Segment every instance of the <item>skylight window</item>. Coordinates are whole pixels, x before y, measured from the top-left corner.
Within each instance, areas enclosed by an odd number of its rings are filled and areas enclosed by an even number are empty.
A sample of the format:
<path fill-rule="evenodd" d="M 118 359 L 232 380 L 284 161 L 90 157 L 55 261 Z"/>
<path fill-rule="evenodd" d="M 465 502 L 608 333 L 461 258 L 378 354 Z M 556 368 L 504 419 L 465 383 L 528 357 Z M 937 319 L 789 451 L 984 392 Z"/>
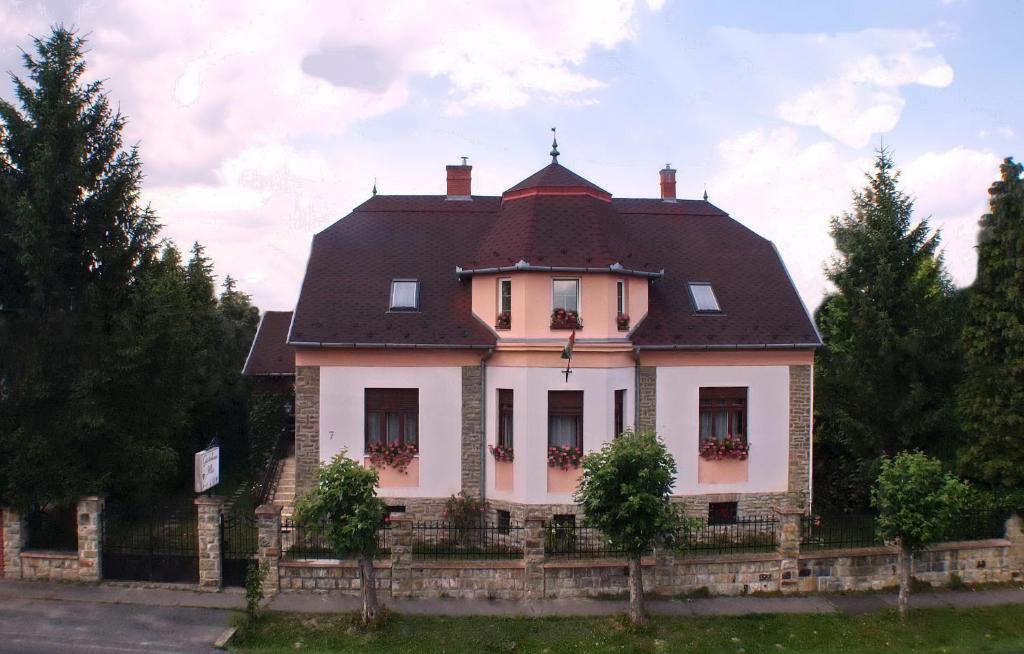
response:
<path fill-rule="evenodd" d="M 689 288 L 694 305 L 697 312 L 720 312 L 721 310 L 715 294 L 710 283 L 690 283 Z"/>
<path fill-rule="evenodd" d="M 418 280 L 413 280 L 406 279 L 402 280 L 393 280 L 391 288 L 390 307 L 391 310 L 417 310 L 419 298 L 418 285 Z"/>

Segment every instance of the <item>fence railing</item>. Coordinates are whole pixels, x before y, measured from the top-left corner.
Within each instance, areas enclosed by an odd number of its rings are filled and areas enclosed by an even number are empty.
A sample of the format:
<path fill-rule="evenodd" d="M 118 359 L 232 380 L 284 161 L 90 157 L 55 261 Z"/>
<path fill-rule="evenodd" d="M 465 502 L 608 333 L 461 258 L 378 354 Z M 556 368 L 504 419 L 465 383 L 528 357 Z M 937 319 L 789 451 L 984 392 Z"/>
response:
<path fill-rule="evenodd" d="M 629 554 L 624 550 L 615 547 L 601 531 L 586 524 L 578 525 L 567 523 L 547 523 L 544 529 L 544 545 L 545 555 L 550 557 L 578 559 L 591 558 L 625 558 Z"/>
<path fill-rule="evenodd" d="M 1006 521 L 1009 516 L 1009 511 L 993 508 L 986 508 L 984 509 L 970 509 L 963 511 L 954 523 L 952 528 L 943 540 L 950 541 L 965 541 L 987 539 L 1002 538 L 1006 537 Z"/>
<path fill-rule="evenodd" d="M 281 524 L 281 546 L 282 558 L 291 560 L 320 559 L 334 559 L 338 558 L 329 545 L 326 538 L 301 525 L 288 521 Z M 386 558 L 390 556 L 391 534 L 390 524 L 386 523 L 377 532 L 378 549 L 376 558 Z"/>
<path fill-rule="evenodd" d="M 26 516 L 26 521 L 28 533 L 25 549 L 44 550 L 66 550 L 77 551 L 78 547 L 76 506 L 56 507 L 33 511 Z"/>
<path fill-rule="evenodd" d="M 721 524 L 710 524 L 704 519 L 689 520 L 677 534 L 675 545 L 676 550 L 685 554 L 722 554 L 746 552 L 773 552 L 777 546 L 777 532 L 778 520 L 772 515 L 743 517 L 731 523 Z"/>
<path fill-rule="evenodd" d="M 275 488 L 284 460 L 287 456 L 292 439 L 292 429 L 285 427 L 279 433 L 273 449 L 267 459 L 261 477 L 251 488 L 251 507 L 258 507 L 272 499 Z"/>
<path fill-rule="evenodd" d="M 811 515 L 803 517 L 801 521 L 801 550 L 812 550 L 836 549 L 881 546 L 885 544 L 878 535 L 876 527 L 876 517 L 870 514 L 852 515 L 841 514 L 830 516 Z"/>
<path fill-rule="evenodd" d="M 451 560 L 518 559 L 524 556 L 522 526 L 516 523 L 505 525 L 494 525 L 483 522 L 458 525 L 447 522 L 421 522 L 412 524 L 412 551 L 414 559 L 427 560 Z"/>

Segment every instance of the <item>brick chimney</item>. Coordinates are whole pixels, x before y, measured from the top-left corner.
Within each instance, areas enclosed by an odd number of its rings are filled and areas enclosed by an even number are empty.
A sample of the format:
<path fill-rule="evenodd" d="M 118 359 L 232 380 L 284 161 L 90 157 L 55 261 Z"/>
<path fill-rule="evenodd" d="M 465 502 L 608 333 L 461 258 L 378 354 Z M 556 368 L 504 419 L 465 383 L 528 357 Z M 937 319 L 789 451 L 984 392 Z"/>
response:
<path fill-rule="evenodd" d="M 661 199 L 665 202 L 676 202 L 676 171 L 672 169 L 670 164 L 666 164 L 665 168 L 660 171 L 660 179 Z"/>
<path fill-rule="evenodd" d="M 472 166 L 467 164 L 467 157 L 462 157 L 462 165 L 446 165 L 447 177 L 447 200 L 471 200 L 471 176 Z"/>

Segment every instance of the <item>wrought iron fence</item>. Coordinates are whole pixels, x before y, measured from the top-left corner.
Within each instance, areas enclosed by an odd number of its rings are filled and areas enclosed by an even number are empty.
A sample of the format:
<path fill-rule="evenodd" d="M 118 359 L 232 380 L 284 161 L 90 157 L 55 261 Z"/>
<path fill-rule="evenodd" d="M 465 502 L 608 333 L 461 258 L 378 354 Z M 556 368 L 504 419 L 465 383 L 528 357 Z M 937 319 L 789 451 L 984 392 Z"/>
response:
<path fill-rule="evenodd" d="M 771 552 L 777 547 L 777 519 L 772 515 L 744 517 L 725 524 L 710 524 L 704 519 L 689 519 L 677 534 L 675 544 L 677 550 L 683 553 L 708 554 L 722 554 L 746 552 Z"/>
<path fill-rule="evenodd" d="M 876 516 L 869 514 L 839 514 L 830 516 L 811 515 L 803 517 L 801 523 L 801 549 L 814 550 L 882 546 L 885 542 L 877 535 Z"/>
<path fill-rule="evenodd" d="M 337 553 L 333 552 L 325 537 L 291 521 L 284 521 L 281 527 L 281 549 L 283 558 L 293 560 L 316 559 L 338 559 Z M 378 551 L 375 558 L 386 558 L 390 556 L 391 530 L 389 523 L 384 523 L 377 532 Z"/>
<path fill-rule="evenodd" d="M 571 523 L 552 522 L 545 525 L 544 538 L 545 555 L 550 557 L 579 559 L 586 558 L 624 558 L 629 555 L 625 550 L 615 547 L 610 541 L 607 536 L 597 529 L 586 524 L 578 525 Z"/>
<path fill-rule="evenodd" d="M 477 559 L 517 559 L 523 557 L 522 526 L 515 522 L 505 525 L 493 525 L 482 521 L 468 524 L 455 524 L 448 522 L 421 522 L 412 524 L 412 550 L 414 558 L 424 560 Z"/>
<path fill-rule="evenodd" d="M 971 508 L 962 511 L 959 516 L 953 523 L 950 530 L 946 535 L 945 540 L 952 541 L 966 541 L 999 538 L 1005 537 L 1005 523 L 1009 515 L 1007 511 L 991 507 L 981 509 Z"/>
<path fill-rule="evenodd" d="M 27 536 L 26 549 L 47 550 L 66 550 L 77 551 L 78 547 L 76 506 L 64 506 L 32 511 L 26 516 Z"/>
<path fill-rule="evenodd" d="M 198 528 L 195 507 L 189 506 L 177 508 L 165 507 L 140 510 L 109 503 L 106 508 L 103 523 L 102 567 L 104 578 L 108 579 L 165 582 L 178 582 L 197 583 L 199 578 L 198 565 Z"/>

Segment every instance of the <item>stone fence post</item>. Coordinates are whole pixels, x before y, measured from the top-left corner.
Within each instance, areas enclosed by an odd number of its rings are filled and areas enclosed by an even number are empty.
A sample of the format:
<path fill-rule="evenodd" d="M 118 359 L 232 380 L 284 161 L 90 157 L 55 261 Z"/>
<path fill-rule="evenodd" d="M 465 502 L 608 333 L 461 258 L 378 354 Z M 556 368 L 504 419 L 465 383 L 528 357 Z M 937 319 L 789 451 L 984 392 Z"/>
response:
<path fill-rule="evenodd" d="M 545 575 L 543 566 L 545 558 L 544 543 L 545 536 L 544 529 L 544 520 L 538 517 L 527 517 L 524 522 L 523 539 L 525 568 L 524 573 L 524 595 L 526 600 L 534 600 L 543 599 L 545 594 Z"/>
<path fill-rule="evenodd" d="M 5 508 L 0 511 L 3 515 L 3 535 L 4 577 L 8 579 L 22 579 L 21 552 L 27 537 L 27 525 L 21 514 L 10 508 Z"/>
<path fill-rule="evenodd" d="M 392 599 L 408 598 L 413 595 L 412 565 L 413 557 L 413 522 L 411 518 L 402 516 L 392 516 L 390 520 L 391 580 L 391 595 Z"/>
<path fill-rule="evenodd" d="M 279 564 L 282 555 L 281 548 L 281 517 L 282 507 L 274 504 L 265 504 L 256 508 L 255 512 L 258 531 L 258 540 L 257 561 L 261 566 L 265 561 L 267 565 L 267 573 L 263 585 L 266 594 L 275 594 L 280 591 Z"/>
<path fill-rule="evenodd" d="M 1010 550 L 1010 557 L 1011 573 L 1015 574 L 1015 578 L 1019 578 L 1021 574 L 1024 574 L 1024 519 L 1021 515 L 1013 514 L 1007 520 L 1005 526 L 1005 538 L 1010 541 L 1011 545 Z"/>
<path fill-rule="evenodd" d="M 777 549 L 780 556 L 780 572 L 779 590 L 784 593 L 796 592 L 799 588 L 799 570 L 798 561 L 800 550 L 802 509 L 791 506 L 785 507 L 777 506 L 773 508 L 780 522 L 780 528 Z"/>
<path fill-rule="evenodd" d="M 194 500 L 197 510 L 198 563 L 199 567 L 199 588 L 205 590 L 220 590 L 222 582 L 221 522 L 224 498 L 217 496 L 200 496 Z"/>
<path fill-rule="evenodd" d="M 655 561 L 653 587 L 654 593 L 665 596 L 670 596 L 676 593 L 675 580 L 675 551 L 673 546 L 662 543 L 657 543 L 653 552 Z"/>
<path fill-rule="evenodd" d="M 80 497 L 77 508 L 78 571 L 80 581 L 89 582 L 99 582 L 102 578 L 102 541 L 103 513 L 105 506 L 105 497 L 101 495 Z"/>

